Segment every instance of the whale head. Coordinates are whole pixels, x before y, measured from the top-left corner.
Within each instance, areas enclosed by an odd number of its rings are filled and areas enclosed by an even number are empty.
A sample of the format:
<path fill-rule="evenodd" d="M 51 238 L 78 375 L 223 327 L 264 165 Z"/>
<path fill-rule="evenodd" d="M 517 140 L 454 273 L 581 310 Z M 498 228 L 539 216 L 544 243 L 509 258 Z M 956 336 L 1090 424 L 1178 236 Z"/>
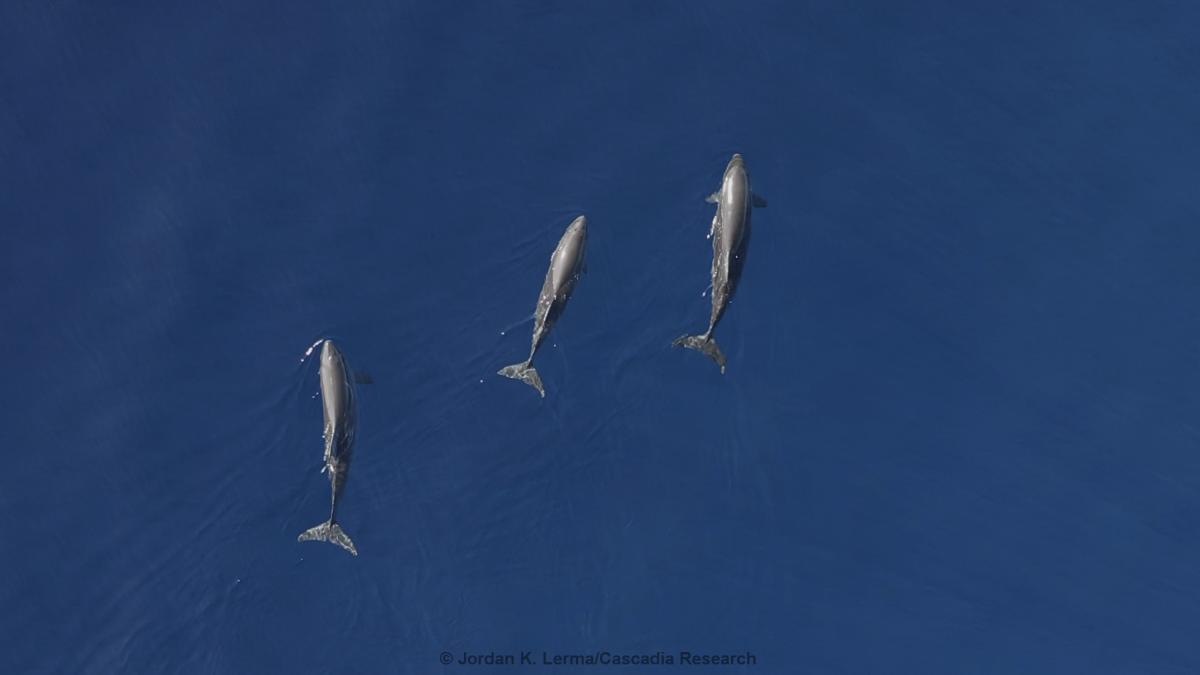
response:
<path fill-rule="evenodd" d="M 330 338 L 323 341 L 321 352 L 321 364 L 332 362 L 340 357 L 340 352 L 334 343 Z"/>

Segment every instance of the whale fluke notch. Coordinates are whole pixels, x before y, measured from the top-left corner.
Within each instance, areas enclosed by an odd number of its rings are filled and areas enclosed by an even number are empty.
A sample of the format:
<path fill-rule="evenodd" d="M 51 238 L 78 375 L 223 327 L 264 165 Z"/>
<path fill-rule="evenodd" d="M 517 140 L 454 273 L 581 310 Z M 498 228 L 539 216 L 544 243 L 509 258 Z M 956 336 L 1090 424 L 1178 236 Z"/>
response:
<path fill-rule="evenodd" d="M 699 351 L 710 357 L 720 368 L 722 375 L 725 371 L 726 360 L 715 339 L 710 336 L 700 335 L 683 335 L 673 341 L 672 346 L 681 346 Z"/>
<path fill-rule="evenodd" d="M 298 536 L 298 541 L 325 541 L 339 546 L 357 557 L 357 551 L 354 544 L 350 538 L 335 521 L 329 520 L 305 531 Z"/>
<path fill-rule="evenodd" d="M 498 371 L 498 374 L 521 381 L 536 389 L 543 398 L 545 397 L 544 389 L 540 377 L 535 368 L 531 365 L 529 361 L 519 363 L 507 366 Z"/>

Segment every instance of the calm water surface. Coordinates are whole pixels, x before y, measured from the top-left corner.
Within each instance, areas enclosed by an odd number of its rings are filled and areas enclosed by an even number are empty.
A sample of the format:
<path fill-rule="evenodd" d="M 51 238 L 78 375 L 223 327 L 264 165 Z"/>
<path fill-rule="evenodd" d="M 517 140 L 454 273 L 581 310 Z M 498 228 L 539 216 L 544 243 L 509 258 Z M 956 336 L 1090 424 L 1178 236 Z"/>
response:
<path fill-rule="evenodd" d="M 1200 671 L 1200 395 L 1200 192 L 1200 56 L 1195 37 L 1200 11 L 1188 3 L 974 4 L 647 2 L 565 3 L 98 3 L 11 1 L 0 7 L 0 346 L 5 361 L 0 416 L 6 470 L 0 472 L 0 673 L 466 673 L 484 666 L 440 666 L 439 653 L 755 653 L 756 666 L 705 669 L 711 673 L 1192 673 Z M 360 431 L 340 519 L 361 555 L 295 539 L 327 511 L 315 362 L 299 356 L 318 337 L 331 336 L 376 383 L 360 388 Z M 731 153 L 740 151 L 769 207 L 757 212 L 740 290 L 716 334 L 729 360 L 728 374 L 669 342 L 706 326 L 712 192 Z M 527 353 L 532 308 L 557 236 L 577 213 L 589 215 L 589 270 L 536 361 L 548 398 L 494 373 Z M 637 668 L 537 668 L 536 672 L 631 672 Z"/>

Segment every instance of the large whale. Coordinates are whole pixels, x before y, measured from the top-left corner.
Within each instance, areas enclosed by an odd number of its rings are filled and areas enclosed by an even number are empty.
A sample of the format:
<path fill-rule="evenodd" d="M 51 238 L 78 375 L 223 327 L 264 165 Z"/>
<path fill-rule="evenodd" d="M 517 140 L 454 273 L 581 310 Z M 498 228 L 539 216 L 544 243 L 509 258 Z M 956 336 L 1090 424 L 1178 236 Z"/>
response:
<path fill-rule="evenodd" d="M 325 339 L 321 348 L 319 369 L 320 389 L 324 415 L 324 462 L 323 473 L 328 473 L 331 490 L 331 500 L 329 518 L 324 522 L 298 535 L 298 541 L 326 541 L 342 547 L 353 555 L 358 555 L 354 543 L 336 522 L 335 515 L 338 496 L 347 476 L 355 429 L 355 388 L 343 356 L 332 340 Z"/>
<path fill-rule="evenodd" d="M 581 215 L 571 222 L 562 236 L 550 258 L 550 262 L 534 313 L 534 326 L 529 357 L 523 362 L 504 367 L 497 374 L 520 380 L 534 387 L 543 398 L 545 394 L 540 377 L 531 364 L 534 356 L 542 340 L 564 308 L 584 267 L 584 254 L 587 230 L 586 216 Z"/>
<path fill-rule="evenodd" d="M 713 255 L 711 272 L 712 306 L 708 328 L 702 335 L 683 335 L 673 341 L 673 345 L 698 350 L 709 356 L 725 372 L 726 359 L 712 334 L 729 300 L 732 290 L 734 267 L 740 256 L 752 206 L 765 206 L 765 202 L 751 191 L 744 160 L 740 154 L 734 154 L 724 172 L 720 189 L 709 196 L 706 201 L 716 204 L 716 211 L 712 221 L 709 237 L 712 241 Z"/>

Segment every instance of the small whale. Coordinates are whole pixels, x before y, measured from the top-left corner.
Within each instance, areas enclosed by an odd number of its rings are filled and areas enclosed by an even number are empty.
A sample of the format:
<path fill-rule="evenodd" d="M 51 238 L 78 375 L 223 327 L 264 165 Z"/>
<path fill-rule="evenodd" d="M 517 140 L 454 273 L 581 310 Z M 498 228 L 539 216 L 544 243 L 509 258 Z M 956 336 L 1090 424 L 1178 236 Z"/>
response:
<path fill-rule="evenodd" d="M 749 219 L 751 206 L 762 207 L 767 203 L 751 191 L 748 177 L 743 158 L 740 154 L 734 154 L 724 172 L 720 189 L 709 196 L 706 201 L 717 206 L 708 236 L 712 240 L 713 256 L 711 273 L 712 295 L 712 307 L 708 328 L 703 335 L 683 335 L 673 341 L 673 346 L 681 346 L 700 351 L 707 355 L 725 372 L 726 359 L 712 334 L 727 304 L 732 291 L 733 271 L 739 258 Z"/>
<path fill-rule="evenodd" d="M 336 522 L 335 513 L 337 500 L 347 475 L 355 431 L 355 388 L 342 354 L 332 340 L 325 339 L 321 348 L 319 369 L 320 389 L 324 415 L 324 465 L 321 473 L 328 473 L 331 490 L 331 500 L 329 518 L 324 522 L 305 531 L 298 536 L 298 541 L 325 541 L 338 545 L 353 555 L 357 555 L 357 551 L 351 539 Z"/>
<path fill-rule="evenodd" d="M 584 268 L 584 254 L 587 230 L 586 216 L 580 215 L 568 226 L 550 258 L 550 264 L 538 300 L 534 316 L 535 320 L 529 356 L 525 361 L 502 368 L 498 374 L 525 382 L 536 389 L 544 399 L 545 393 L 540 377 L 531 364 L 534 356 L 542 340 L 564 308 Z"/>

